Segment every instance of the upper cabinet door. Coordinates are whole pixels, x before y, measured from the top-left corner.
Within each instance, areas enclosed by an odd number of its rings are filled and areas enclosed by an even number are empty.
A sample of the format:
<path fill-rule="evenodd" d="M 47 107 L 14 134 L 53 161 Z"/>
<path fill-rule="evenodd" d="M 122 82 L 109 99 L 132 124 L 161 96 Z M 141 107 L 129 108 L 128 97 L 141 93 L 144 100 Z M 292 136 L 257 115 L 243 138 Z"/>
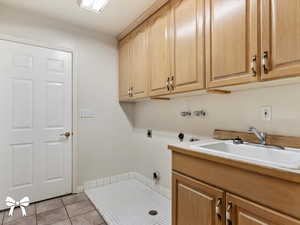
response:
<path fill-rule="evenodd" d="M 300 4 L 300 0 L 264 0 L 262 3 L 262 73 L 262 79 L 272 79 L 300 75 Z"/>
<path fill-rule="evenodd" d="M 174 41 L 174 51 L 175 81 L 175 92 L 182 92 L 196 90 L 204 88 L 205 70 L 205 53 L 204 49 L 205 29 L 204 19 L 205 11 L 205 0 L 173 0 L 172 5 L 173 17 L 174 25 L 173 23 Z"/>
<path fill-rule="evenodd" d="M 135 99 L 140 98 L 147 97 L 148 93 L 148 83 L 149 71 L 148 42 L 148 30 L 146 24 L 143 24 L 135 33 L 133 40 L 132 51 L 132 58 L 133 62 L 132 66 L 133 70 L 132 83 L 132 88 L 133 98 Z"/>
<path fill-rule="evenodd" d="M 119 100 L 122 101 L 126 101 L 130 99 L 130 95 L 131 79 L 131 51 L 131 40 L 130 38 L 126 38 L 120 42 L 119 49 Z"/>
<path fill-rule="evenodd" d="M 256 63 L 258 51 L 258 40 L 257 36 L 258 32 L 258 9 L 257 0 L 208 0 L 208 3 L 206 7 L 206 59 L 206 69 L 207 87 L 217 87 L 250 82 L 257 81 L 257 76 L 258 72 L 256 68 Z"/>
<path fill-rule="evenodd" d="M 170 4 L 167 4 L 151 17 L 149 21 L 149 42 L 150 64 L 150 95 L 153 96 L 161 95 L 169 93 L 170 89 L 168 84 L 167 86 L 167 81 L 170 80 L 171 75 L 172 71 L 172 65 L 171 54 L 172 56 L 170 29 Z"/>

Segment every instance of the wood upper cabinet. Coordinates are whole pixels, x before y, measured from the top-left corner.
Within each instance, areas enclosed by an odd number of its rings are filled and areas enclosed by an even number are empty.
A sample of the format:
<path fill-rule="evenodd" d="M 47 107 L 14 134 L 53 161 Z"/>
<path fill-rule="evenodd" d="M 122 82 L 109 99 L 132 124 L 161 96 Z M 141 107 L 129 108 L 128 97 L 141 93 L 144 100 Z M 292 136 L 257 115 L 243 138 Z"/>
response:
<path fill-rule="evenodd" d="M 207 87 L 210 88 L 257 81 L 258 79 L 254 71 L 257 70 L 256 62 L 258 55 L 258 0 L 208 0 L 208 4 L 206 6 L 206 73 Z"/>
<path fill-rule="evenodd" d="M 224 225 L 225 219 L 225 207 L 222 205 L 225 204 L 225 196 L 223 191 L 197 181 L 179 174 L 173 172 L 173 187 L 172 208 L 173 212 L 172 225 Z"/>
<path fill-rule="evenodd" d="M 167 81 L 169 80 L 172 75 L 173 66 L 171 57 L 172 57 L 171 33 L 170 32 L 171 27 L 170 24 L 170 4 L 166 4 L 149 19 L 149 39 L 150 69 L 150 95 L 153 96 L 168 94 L 170 90 L 169 85 L 167 85 Z"/>
<path fill-rule="evenodd" d="M 170 77 L 174 82 L 175 92 L 182 92 L 202 89 L 204 88 L 205 70 L 205 50 L 204 52 L 205 28 L 204 19 L 205 13 L 205 0 L 172 0 L 172 15 L 173 27 L 172 31 L 174 39 L 174 77 Z"/>
<path fill-rule="evenodd" d="M 140 98 L 147 97 L 148 93 L 148 86 L 149 68 L 148 64 L 149 60 L 148 47 L 148 31 L 147 22 L 139 27 L 127 37 L 120 42 L 119 49 L 119 95 L 120 101 L 129 101 L 134 100 Z"/>
<path fill-rule="evenodd" d="M 253 82 L 296 76 L 300 76 L 300 0 L 171 0 L 120 42 L 120 101 L 128 101 L 149 96 L 158 96 L 204 89 L 209 89 Z"/>
<path fill-rule="evenodd" d="M 267 208 L 231 194 L 226 194 L 227 213 L 227 224 L 238 225 L 300 225 L 300 221 L 292 218 L 283 214 L 279 213 Z"/>
<path fill-rule="evenodd" d="M 132 41 L 130 37 L 128 37 L 124 39 L 119 43 L 119 100 L 122 101 L 128 101 L 130 98 L 130 92 L 132 76 L 132 70 L 131 49 Z"/>
<path fill-rule="evenodd" d="M 264 62 L 262 65 L 262 79 L 273 79 L 298 75 L 300 75 L 300 4 L 300 0 L 263 0 L 262 5 L 262 52 L 261 54 Z"/>
<path fill-rule="evenodd" d="M 132 98 L 135 99 L 140 98 L 147 97 L 148 93 L 148 83 L 149 71 L 149 67 L 148 62 L 149 64 L 148 43 L 148 30 L 147 23 L 145 23 L 135 31 L 133 35 L 132 46 Z"/>

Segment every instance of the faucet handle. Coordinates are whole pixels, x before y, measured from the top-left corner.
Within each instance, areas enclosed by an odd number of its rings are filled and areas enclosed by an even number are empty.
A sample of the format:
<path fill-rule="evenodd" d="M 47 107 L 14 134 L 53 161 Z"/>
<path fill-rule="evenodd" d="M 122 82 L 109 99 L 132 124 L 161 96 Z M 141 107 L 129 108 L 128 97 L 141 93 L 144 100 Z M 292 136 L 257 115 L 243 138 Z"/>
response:
<path fill-rule="evenodd" d="M 233 143 L 236 144 L 243 144 L 244 142 L 240 137 L 236 137 L 238 138 L 233 139 Z"/>
<path fill-rule="evenodd" d="M 253 132 L 258 138 L 260 142 L 260 144 L 261 144 L 265 145 L 266 143 L 266 133 L 262 132 L 261 132 L 254 127 L 250 127 L 248 130 L 249 132 Z"/>
<path fill-rule="evenodd" d="M 248 128 L 248 131 L 251 132 L 254 130 L 256 130 L 256 128 L 252 126 Z"/>

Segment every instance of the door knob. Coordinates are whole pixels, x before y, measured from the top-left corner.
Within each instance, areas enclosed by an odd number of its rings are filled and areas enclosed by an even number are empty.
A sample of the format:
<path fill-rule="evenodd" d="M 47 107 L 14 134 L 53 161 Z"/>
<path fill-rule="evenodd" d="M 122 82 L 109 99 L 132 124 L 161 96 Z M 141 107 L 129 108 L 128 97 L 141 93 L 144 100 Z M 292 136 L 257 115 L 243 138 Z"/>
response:
<path fill-rule="evenodd" d="M 64 132 L 66 133 L 60 134 L 60 136 L 64 136 L 64 137 L 68 138 L 72 135 L 71 134 L 70 132 Z"/>

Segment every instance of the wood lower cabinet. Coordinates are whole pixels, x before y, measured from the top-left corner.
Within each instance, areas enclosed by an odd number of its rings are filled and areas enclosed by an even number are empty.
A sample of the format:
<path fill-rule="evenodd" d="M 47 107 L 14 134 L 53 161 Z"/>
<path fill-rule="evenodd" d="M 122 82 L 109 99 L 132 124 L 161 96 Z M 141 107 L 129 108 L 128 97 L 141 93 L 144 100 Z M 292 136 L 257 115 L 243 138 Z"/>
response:
<path fill-rule="evenodd" d="M 170 145 L 169 148 L 172 152 L 172 225 L 262 225 L 300 225 L 300 175 L 296 173 L 283 171 L 276 169 L 215 156 Z"/>
<path fill-rule="evenodd" d="M 170 90 L 169 82 L 172 75 L 173 66 L 171 57 L 172 55 L 171 32 L 170 4 L 168 4 L 163 7 L 157 12 L 149 19 L 149 53 L 150 57 L 149 61 L 150 65 L 150 96 L 154 96 L 168 94 Z"/>
<path fill-rule="evenodd" d="M 262 206 L 249 201 L 231 194 L 226 194 L 227 214 L 227 225 L 300 225 L 300 221 L 287 216 Z"/>
<path fill-rule="evenodd" d="M 172 15 L 173 27 L 172 31 L 174 35 L 174 64 L 173 85 L 175 89 L 174 92 L 184 92 L 202 89 L 204 89 L 205 71 L 205 53 L 204 49 L 205 37 L 205 4 L 206 0 L 172 0 Z"/>
<path fill-rule="evenodd" d="M 173 171 L 172 179 L 173 181 L 172 188 L 172 225 L 242 225 L 300 225 L 300 220 L 298 220 L 258 204 L 219 189 Z"/>
<path fill-rule="evenodd" d="M 257 61 L 259 61 L 258 56 L 258 0 L 209 0 L 206 9 L 206 81 L 208 88 L 253 82 L 258 80 Z"/>
<path fill-rule="evenodd" d="M 223 191 L 200 182 L 195 180 L 173 172 L 173 192 L 172 190 L 173 198 L 173 219 L 173 225 L 224 225 L 225 217 L 225 210 L 224 206 L 225 202 L 225 195 Z"/>
<path fill-rule="evenodd" d="M 262 79 L 273 79 L 300 75 L 300 0 L 264 0 L 262 3 L 262 58 Z"/>

